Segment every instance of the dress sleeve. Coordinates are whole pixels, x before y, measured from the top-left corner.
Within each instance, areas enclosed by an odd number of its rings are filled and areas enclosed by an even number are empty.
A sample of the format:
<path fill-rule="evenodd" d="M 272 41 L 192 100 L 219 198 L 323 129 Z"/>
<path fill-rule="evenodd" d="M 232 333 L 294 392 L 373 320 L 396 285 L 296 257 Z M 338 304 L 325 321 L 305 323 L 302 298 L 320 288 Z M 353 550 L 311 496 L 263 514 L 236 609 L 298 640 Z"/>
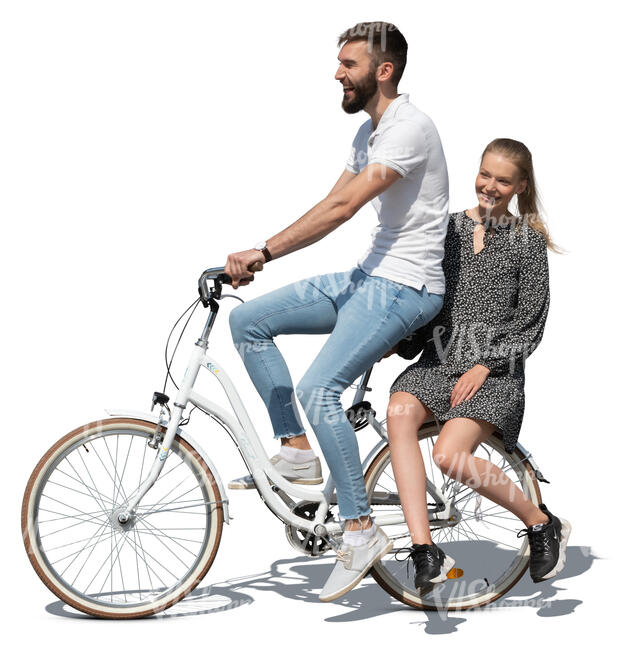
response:
<path fill-rule="evenodd" d="M 541 341 L 550 303 L 548 259 L 546 240 L 542 234 L 530 229 L 527 237 L 523 237 L 517 303 L 512 317 L 493 331 L 488 344 L 477 362 L 489 368 L 491 376 L 514 372 L 517 363 L 524 367 L 525 360 L 537 347 Z"/>

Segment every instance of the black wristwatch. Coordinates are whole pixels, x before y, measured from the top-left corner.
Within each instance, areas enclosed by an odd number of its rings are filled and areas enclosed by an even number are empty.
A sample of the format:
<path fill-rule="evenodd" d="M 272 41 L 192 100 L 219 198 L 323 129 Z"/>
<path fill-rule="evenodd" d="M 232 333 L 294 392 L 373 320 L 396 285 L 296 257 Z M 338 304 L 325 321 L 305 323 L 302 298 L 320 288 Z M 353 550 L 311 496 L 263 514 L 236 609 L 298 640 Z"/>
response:
<path fill-rule="evenodd" d="M 263 253 L 265 257 L 265 263 L 270 261 L 272 260 L 272 256 L 267 247 L 266 241 L 262 241 L 255 244 L 254 248 L 259 251 Z"/>

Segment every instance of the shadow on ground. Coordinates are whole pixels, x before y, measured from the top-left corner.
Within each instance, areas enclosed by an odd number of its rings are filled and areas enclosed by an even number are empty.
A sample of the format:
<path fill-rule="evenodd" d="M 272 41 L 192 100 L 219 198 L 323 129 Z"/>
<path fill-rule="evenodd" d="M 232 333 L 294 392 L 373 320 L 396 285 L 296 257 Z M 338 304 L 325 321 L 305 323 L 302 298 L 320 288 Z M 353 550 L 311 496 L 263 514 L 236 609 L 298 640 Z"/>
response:
<path fill-rule="evenodd" d="M 154 616 L 140 620 L 145 621 L 171 617 L 210 615 L 252 604 L 261 591 L 273 592 L 286 599 L 318 603 L 325 608 L 325 622 L 345 622 L 370 619 L 398 611 L 410 611 L 413 618 L 412 624 L 422 626 L 427 634 L 444 634 L 454 631 L 471 617 L 488 613 L 492 610 L 514 607 L 528 607 L 534 609 L 539 616 L 552 617 L 571 614 L 582 601 L 557 597 L 563 589 L 555 582 L 577 576 L 589 570 L 596 558 L 589 547 L 568 547 L 566 567 L 557 577 L 540 583 L 533 583 L 527 572 L 508 594 L 483 608 L 452 612 L 416 609 L 407 606 L 392 598 L 370 577 L 364 579 L 356 588 L 334 603 L 320 603 L 318 596 L 332 569 L 334 558 L 330 555 L 318 559 L 302 556 L 275 561 L 267 572 L 252 575 L 231 577 L 227 580 L 200 586 L 176 605 Z M 80 619 L 92 618 L 67 606 L 61 601 L 54 601 L 45 608 L 49 614 Z"/>

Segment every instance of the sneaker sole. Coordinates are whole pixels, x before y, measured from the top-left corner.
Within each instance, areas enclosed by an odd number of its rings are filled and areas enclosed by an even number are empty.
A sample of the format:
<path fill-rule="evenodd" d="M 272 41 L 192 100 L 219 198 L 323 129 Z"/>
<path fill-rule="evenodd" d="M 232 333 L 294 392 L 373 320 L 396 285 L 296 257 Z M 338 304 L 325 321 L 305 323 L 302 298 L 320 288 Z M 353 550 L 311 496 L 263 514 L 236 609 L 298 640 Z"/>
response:
<path fill-rule="evenodd" d="M 567 520 L 559 518 L 561 522 L 561 538 L 559 546 L 559 558 L 554 568 L 540 578 L 533 581 L 536 582 L 540 582 L 555 576 L 564 568 L 566 561 L 566 555 L 567 543 L 572 530 L 571 525 Z"/>
<path fill-rule="evenodd" d="M 339 598 L 355 587 L 365 576 L 371 567 L 385 556 L 393 547 L 393 543 L 390 539 L 386 547 L 373 559 L 372 559 L 360 573 L 356 579 L 351 583 L 337 592 L 326 597 L 318 597 L 323 602 L 330 602 Z"/>
<path fill-rule="evenodd" d="M 287 480 L 292 483 L 304 485 L 315 485 L 323 483 L 323 478 L 311 479 L 292 479 L 288 478 Z M 233 490 L 241 490 L 256 489 L 255 484 L 241 484 L 229 483 L 227 487 Z"/>
<path fill-rule="evenodd" d="M 421 587 L 418 588 L 418 592 L 419 596 L 424 596 L 431 592 L 435 586 L 447 580 L 447 573 L 455 566 L 455 560 L 446 554 L 440 573 L 437 576 Z"/>

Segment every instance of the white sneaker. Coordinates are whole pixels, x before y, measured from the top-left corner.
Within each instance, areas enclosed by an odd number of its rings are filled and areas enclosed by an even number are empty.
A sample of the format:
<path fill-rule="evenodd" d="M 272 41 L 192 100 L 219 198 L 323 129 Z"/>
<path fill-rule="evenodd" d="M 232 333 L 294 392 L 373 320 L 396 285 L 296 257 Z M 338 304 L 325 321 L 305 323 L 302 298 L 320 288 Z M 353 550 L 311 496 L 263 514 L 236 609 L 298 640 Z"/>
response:
<path fill-rule="evenodd" d="M 307 485 L 315 485 L 323 482 L 320 459 L 316 456 L 313 460 L 303 462 L 291 463 L 278 454 L 277 454 L 269 460 L 279 472 L 288 480 L 293 483 Z M 252 475 L 247 475 L 233 480 L 228 483 L 228 489 L 255 489 L 255 483 Z"/>
<path fill-rule="evenodd" d="M 321 602 L 328 602 L 336 599 L 344 595 L 358 584 L 373 564 L 377 562 L 392 549 L 393 543 L 380 527 L 376 526 L 376 531 L 366 544 L 358 546 L 351 546 L 344 543 L 337 552 L 336 564 L 331 573 L 319 596 Z"/>

